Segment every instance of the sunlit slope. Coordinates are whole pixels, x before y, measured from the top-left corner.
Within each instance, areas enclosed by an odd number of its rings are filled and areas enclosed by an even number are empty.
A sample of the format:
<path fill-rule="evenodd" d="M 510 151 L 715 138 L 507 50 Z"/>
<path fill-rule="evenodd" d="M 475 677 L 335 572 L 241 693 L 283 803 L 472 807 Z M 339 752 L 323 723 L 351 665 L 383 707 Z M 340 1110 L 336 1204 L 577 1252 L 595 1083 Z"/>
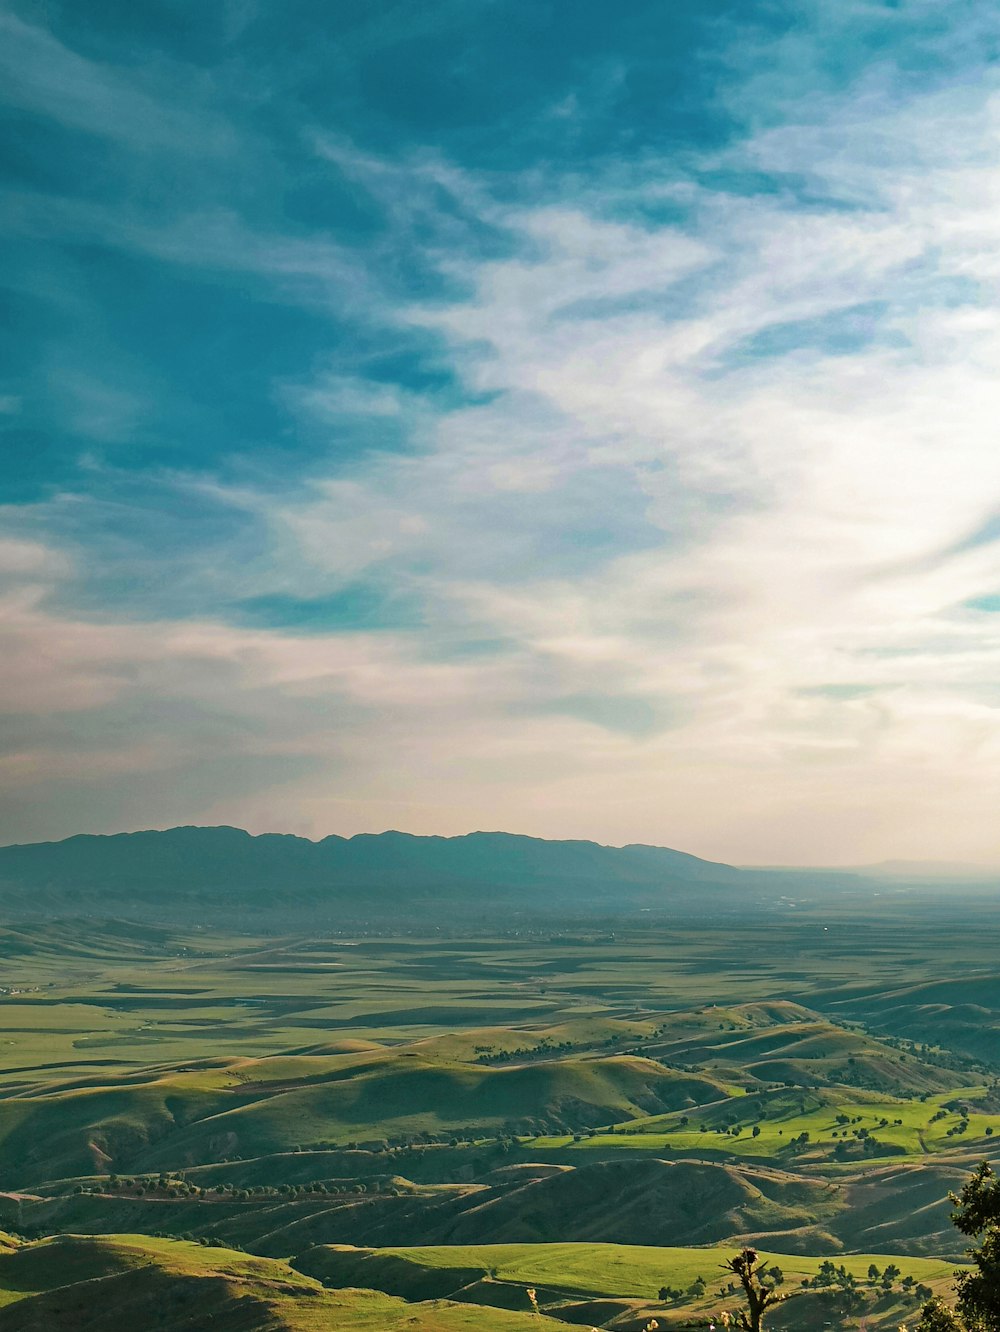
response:
<path fill-rule="evenodd" d="M 714 1323 L 720 1309 L 739 1307 L 740 1300 L 722 1272 L 723 1261 L 732 1251 L 724 1248 L 628 1246 L 564 1243 L 560 1244 L 498 1244 L 382 1249 L 320 1247 L 293 1258 L 293 1266 L 319 1277 L 332 1288 L 365 1284 L 411 1299 L 421 1299 L 424 1292 L 447 1293 L 450 1298 L 495 1309 L 527 1307 L 527 1287 L 533 1288 L 543 1313 L 566 1323 L 635 1331 L 654 1321 L 660 1327 L 697 1327 Z M 870 1332 L 894 1332 L 904 1320 L 913 1322 L 929 1293 L 950 1291 L 955 1268 L 939 1260 L 901 1259 L 890 1289 L 876 1289 L 867 1269 L 873 1264 L 881 1271 L 892 1263 L 882 1254 L 857 1254 L 836 1265 L 861 1290 L 860 1303 Z M 791 1297 L 770 1322 L 777 1329 L 810 1332 L 814 1329 L 858 1326 L 846 1313 L 828 1273 L 834 1264 L 814 1256 L 791 1257 L 762 1249 L 765 1262 L 777 1266 L 783 1287 Z"/>
<path fill-rule="evenodd" d="M 67 1235 L 32 1243 L 0 1242 L 0 1332 L 197 1332 L 209 1326 L 229 1332 L 448 1332 L 527 1332 L 539 1323 L 527 1299 L 526 1286 L 535 1286 L 544 1309 L 567 1321 L 625 1319 L 613 1326 L 643 1326 L 654 1312 L 663 1325 L 700 1316 L 712 1307 L 725 1249 L 577 1244 L 499 1244 L 383 1249 L 319 1246 L 290 1259 L 256 1257 L 229 1248 L 119 1233 L 100 1238 Z M 903 1259 L 901 1275 L 936 1290 L 946 1290 L 955 1269 L 940 1261 Z M 894 1293 L 877 1299 L 868 1325 L 882 1329 L 915 1305 L 917 1297 L 897 1284 Z M 814 1256 L 793 1257 L 765 1252 L 769 1261 L 779 1262 L 790 1290 L 819 1273 L 822 1260 Z M 797 1326 L 820 1327 L 830 1311 L 810 1297 L 796 1301 Z M 845 1259 L 845 1268 L 863 1283 L 871 1261 L 884 1269 L 887 1258 L 874 1252 Z M 661 1305 L 657 1295 L 664 1282 L 686 1292 L 674 1307 Z M 702 1296 L 687 1290 L 700 1277 L 710 1286 Z"/>
<path fill-rule="evenodd" d="M 920 1156 L 939 1153 L 978 1142 L 989 1148 L 989 1140 L 1000 1128 L 1000 1106 L 988 1111 L 985 1107 L 993 1104 L 984 1088 L 953 1091 L 916 1099 L 835 1087 L 781 1088 L 721 1100 L 688 1112 L 643 1117 L 616 1126 L 615 1133 L 578 1144 L 562 1139 L 546 1139 L 546 1145 L 562 1145 L 575 1152 L 607 1154 L 640 1150 L 714 1156 L 736 1154 L 746 1159 L 780 1164 L 863 1161 L 888 1156 Z"/>
<path fill-rule="evenodd" d="M 805 1087 L 830 1084 L 911 1095 L 939 1091 L 958 1084 L 954 1071 L 874 1038 L 855 1027 L 844 1026 L 796 1004 L 776 1002 L 722 1007 L 713 1006 L 669 1017 L 653 1040 L 645 1045 L 646 1052 L 673 1065 L 706 1067 L 720 1074 L 731 1069 L 752 1087 L 754 1083 L 790 1083 Z"/>
<path fill-rule="evenodd" d="M 379 1051 L 320 1058 L 228 1061 L 224 1066 L 148 1073 L 104 1087 L 89 1078 L 42 1093 L 0 1099 L 0 1138 L 5 1164 L 4 1183 L 91 1173 L 95 1170 L 152 1169 L 205 1163 L 236 1155 L 261 1155 L 303 1144 L 343 1143 L 351 1139 L 458 1130 L 527 1132 L 557 1125 L 580 1128 L 717 1099 L 725 1090 L 710 1078 L 678 1073 L 642 1057 L 572 1058 L 495 1068 L 441 1061 L 411 1050 Z"/>
<path fill-rule="evenodd" d="M 0 1254 L 0 1286 L 9 1300 L 0 1310 L 0 1331 L 8 1332 L 146 1332 L 198 1332 L 208 1326 L 228 1332 L 328 1332 L 332 1328 L 362 1332 L 490 1332 L 494 1329 L 530 1329 L 530 1315 L 441 1302 L 411 1304 L 374 1290 L 326 1291 L 319 1282 L 281 1262 L 194 1244 L 136 1236 L 117 1236 L 104 1239 L 63 1237 Z"/>
<path fill-rule="evenodd" d="M 588 1243 L 498 1244 L 419 1246 L 376 1249 L 348 1246 L 321 1246 L 292 1259 L 295 1269 L 322 1278 L 330 1287 L 367 1285 L 412 1299 L 425 1298 L 424 1292 L 455 1296 L 475 1280 L 491 1274 L 497 1280 L 565 1290 L 595 1296 L 618 1296 L 654 1299 L 664 1284 L 685 1288 L 700 1276 L 710 1283 L 718 1280 L 723 1258 L 731 1251 L 725 1247 L 626 1245 Z M 939 1259 L 908 1259 L 901 1262 L 888 1254 L 866 1253 L 838 1259 L 856 1278 L 863 1279 L 871 1262 L 882 1268 L 892 1261 L 922 1282 L 951 1282 L 957 1267 Z M 824 1259 L 813 1256 L 793 1256 L 760 1250 L 767 1260 L 779 1264 L 787 1285 L 815 1275 Z"/>

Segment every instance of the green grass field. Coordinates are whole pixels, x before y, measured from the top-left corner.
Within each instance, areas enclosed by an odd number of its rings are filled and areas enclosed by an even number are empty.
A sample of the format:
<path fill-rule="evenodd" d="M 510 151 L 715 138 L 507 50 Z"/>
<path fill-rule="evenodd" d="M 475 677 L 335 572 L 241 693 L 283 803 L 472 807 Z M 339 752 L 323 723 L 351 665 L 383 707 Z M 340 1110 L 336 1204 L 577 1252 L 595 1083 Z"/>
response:
<path fill-rule="evenodd" d="M 838 1143 L 851 1143 L 856 1131 L 866 1131 L 910 1160 L 953 1149 L 959 1127 L 963 1145 L 979 1144 L 986 1151 L 991 1136 L 1000 1134 L 1000 1113 L 946 1111 L 941 1118 L 936 1118 L 948 1101 L 983 1098 L 988 1089 L 981 1085 L 936 1094 L 925 1101 L 858 1094 L 808 1091 L 790 1096 L 786 1090 L 728 1101 L 688 1111 L 637 1119 L 617 1125 L 613 1134 L 601 1134 L 575 1142 L 572 1135 L 540 1137 L 533 1141 L 539 1149 L 603 1154 L 616 1151 L 735 1157 L 752 1161 L 785 1161 L 791 1152 L 811 1160 L 828 1156 Z M 805 1131 L 810 1137 L 804 1148 L 792 1148 L 791 1142 Z M 737 1135 L 730 1128 L 720 1129 L 735 1114 Z"/>
<path fill-rule="evenodd" d="M 661 1286 L 688 1287 L 701 1276 L 710 1286 L 722 1280 L 721 1266 L 732 1246 L 694 1247 L 659 1247 L 632 1245 L 555 1243 L 551 1244 L 430 1246 L 382 1250 L 429 1267 L 481 1267 L 500 1280 L 530 1285 L 560 1288 L 592 1295 L 614 1295 L 655 1300 Z M 837 1255 L 837 1265 L 843 1264 L 859 1281 L 865 1280 L 869 1265 L 875 1263 L 881 1270 L 893 1262 L 921 1282 L 938 1285 L 950 1282 L 959 1266 L 938 1259 L 901 1259 L 879 1254 Z M 822 1258 L 762 1252 L 768 1263 L 780 1266 L 788 1286 L 817 1275 Z"/>

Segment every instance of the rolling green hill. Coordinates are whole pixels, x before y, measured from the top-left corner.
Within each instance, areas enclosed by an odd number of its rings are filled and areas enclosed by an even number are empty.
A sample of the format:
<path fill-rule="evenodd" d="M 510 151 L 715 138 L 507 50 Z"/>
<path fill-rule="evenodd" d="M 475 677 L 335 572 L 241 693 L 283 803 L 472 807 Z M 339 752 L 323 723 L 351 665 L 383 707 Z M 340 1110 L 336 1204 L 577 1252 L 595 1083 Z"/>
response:
<path fill-rule="evenodd" d="M 662 1285 L 686 1288 L 700 1275 L 712 1281 L 729 1251 L 726 1247 L 617 1245 L 594 1243 L 497 1243 L 372 1249 L 349 1246 L 325 1246 L 307 1251 L 292 1261 L 295 1269 L 321 1278 L 331 1287 L 366 1285 L 411 1299 L 424 1298 L 424 1292 L 455 1296 L 475 1280 L 491 1275 L 499 1281 L 558 1289 L 582 1295 L 630 1297 L 655 1300 Z M 764 1253 L 765 1258 L 779 1262 L 787 1283 L 816 1276 L 823 1258 Z M 936 1284 L 951 1281 L 956 1266 L 941 1260 L 914 1259 L 905 1264 L 917 1279 Z M 846 1268 L 861 1279 L 873 1261 L 882 1270 L 892 1258 L 876 1253 L 861 1253 L 845 1259 Z"/>
<path fill-rule="evenodd" d="M 3 1183 L 21 1184 L 47 1169 L 51 1176 L 88 1174 L 97 1170 L 152 1170 L 201 1164 L 237 1154 L 257 1156 L 289 1149 L 298 1144 L 335 1143 L 427 1132 L 532 1132 L 543 1126 L 585 1127 L 716 1099 L 725 1089 L 709 1078 L 677 1073 L 643 1058 L 620 1055 L 600 1060 L 572 1058 L 496 1068 L 439 1060 L 414 1048 L 269 1060 L 231 1060 L 219 1066 L 167 1071 L 151 1070 L 143 1082 L 138 1074 L 103 1086 L 97 1078 L 79 1079 L 42 1093 L 0 1098 L 0 1140 L 5 1160 Z"/>
<path fill-rule="evenodd" d="M 196 1332 L 209 1326 L 228 1332 L 321 1332 L 348 1327 L 366 1332 L 486 1332 L 493 1329 L 528 1332 L 534 1321 L 528 1313 L 483 1310 L 443 1301 L 409 1303 L 370 1289 L 334 1293 L 286 1263 L 215 1248 L 138 1236 L 118 1236 L 102 1239 L 67 1237 L 22 1247 L 0 1255 L 0 1292 L 7 1299 L 0 1309 L 0 1332 L 137 1332 Z"/>
<path fill-rule="evenodd" d="M 960 1184 L 966 1169 L 958 1162 L 866 1164 L 836 1176 L 792 1163 L 786 1168 L 693 1160 L 665 1161 L 649 1154 L 566 1165 L 521 1160 L 531 1146 L 508 1150 L 420 1148 L 386 1158 L 373 1153 L 301 1153 L 184 1172 L 184 1179 L 148 1180 L 140 1193 L 129 1183 L 78 1193 L 76 1187 L 54 1186 L 37 1195 L 0 1198 L 0 1220 L 27 1233 L 136 1231 L 205 1237 L 278 1257 L 316 1244 L 357 1243 L 378 1246 L 421 1243 L 548 1242 L 559 1240 L 672 1245 L 688 1240 L 699 1243 L 751 1241 L 790 1254 L 838 1254 L 862 1247 L 909 1255 L 961 1256 L 961 1241 L 949 1223 L 948 1191 Z M 394 1166 L 452 1177 L 465 1176 L 465 1182 L 421 1183 L 391 1170 Z"/>
<path fill-rule="evenodd" d="M 255 1256 L 225 1248 L 139 1235 L 119 1234 L 96 1238 L 68 1235 L 31 1243 L 0 1242 L 0 1332 L 199 1332 L 209 1326 L 232 1332 L 328 1332 L 332 1328 L 364 1332 L 512 1332 L 539 1327 L 526 1290 L 535 1287 L 542 1310 L 563 1322 L 578 1323 L 585 1314 L 622 1327 L 643 1326 L 654 1313 L 662 1324 L 702 1318 L 720 1297 L 713 1289 L 699 1295 L 692 1285 L 701 1276 L 714 1287 L 726 1249 L 585 1244 L 499 1244 L 371 1250 L 349 1246 L 311 1248 L 288 1260 Z M 892 1293 L 878 1297 L 868 1325 L 881 1330 L 912 1308 L 916 1297 L 898 1282 Z M 955 1269 L 939 1261 L 906 1260 L 904 1276 L 936 1290 L 946 1290 Z M 829 1322 L 830 1306 L 810 1295 L 795 1298 L 796 1326 L 809 1329 Z M 803 1280 L 815 1281 L 822 1268 L 818 1257 L 779 1258 L 790 1289 Z M 886 1266 L 884 1254 L 858 1254 L 845 1267 L 863 1284 L 869 1263 Z M 665 1305 L 657 1296 L 665 1282 L 690 1293 Z"/>
<path fill-rule="evenodd" d="M 831 1010 L 847 1018 L 864 1013 L 873 1031 L 901 1036 L 922 1046 L 960 1052 L 997 1064 L 1000 1060 L 1000 979 L 995 972 L 985 974 L 962 975 L 928 982 L 910 983 L 879 991 L 876 1011 L 872 1013 L 871 995 L 863 993 L 831 996 L 829 1002 Z"/>

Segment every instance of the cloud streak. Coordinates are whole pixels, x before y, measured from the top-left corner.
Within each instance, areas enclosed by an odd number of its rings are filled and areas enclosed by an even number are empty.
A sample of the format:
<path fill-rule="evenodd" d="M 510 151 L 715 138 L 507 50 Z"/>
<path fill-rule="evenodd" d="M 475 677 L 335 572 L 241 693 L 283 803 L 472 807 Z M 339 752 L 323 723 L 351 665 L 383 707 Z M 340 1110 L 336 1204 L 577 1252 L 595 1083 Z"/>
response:
<path fill-rule="evenodd" d="M 930 45 L 947 56 L 934 79 L 910 80 L 905 61 L 870 63 L 805 99 L 793 78 L 798 51 L 819 67 L 829 7 L 816 5 L 813 28 L 762 49 L 784 75 L 768 91 L 751 70 L 728 78 L 749 125 L 721 148 L 601 158 L 587 177 L 536 161 L 506 176 L 460 164 L 438 149 L 381 153 L 314 130 L 312 168 L 350 182 L 374 229 L 347 248 L 325 227 L 268 239 L 236 215 L 201 226 L 195 213 L 167 230 L 46 205 L 48 224 L 183 267 L 238 273 L 329 307 L 330 343 L 268 386 L 272 401 L 315 442 L 307 468 L 246 467 L 240 477 L 148 468 L 141 477 L 201 503 L 194 548 L 156 545 L 145 608 L 111 576 L 129 546 L 108 547 L 100 519 L 118 483 L 106 469 L 100 493 L 56 494 L 10 513 L 4 695 L 19 722 L 3 762 L 12 837 L 188 819 L 321 833 L 396 826 L 444 833 L 497 825 L 535 833 L 665 842 L 734 861 L 850 863 L 893 856 L 1000 860 L 993 824 L 1000 743 L 1000 617 L 988 609 L 1000 595 L 998 302 L 1000 87 L 986 67 L 967 77 L 981 16 L 964 14 Z M 210 568 L 197 572 L 213 517 L 224 511 L 243 519 L 218 539 Z"/>

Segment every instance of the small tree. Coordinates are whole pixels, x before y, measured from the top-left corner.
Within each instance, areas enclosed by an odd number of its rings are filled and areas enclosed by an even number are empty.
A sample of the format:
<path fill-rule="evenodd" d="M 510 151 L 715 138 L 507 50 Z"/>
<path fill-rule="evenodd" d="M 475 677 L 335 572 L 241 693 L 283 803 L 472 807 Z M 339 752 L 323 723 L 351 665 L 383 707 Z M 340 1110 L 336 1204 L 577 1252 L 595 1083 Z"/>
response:
<path fill-rule="evenodd" d="M 747 1301 L 748 1309 L 737 1314 L 737 1326 L 749 1332 L 761 1332 L 765 1312 L 774 1305 L 781 1302 L 787 1297 L 777 1291 L 775 1279 L 764 1270 L 763 1261 L 754 1249 L 746 1248 L 722 1265 L 724 1270 L 734 1273 L 742 1286 Z"/>
<path fill-rule="evenodd" d="M 958 1312 L 971 1328 L 996 1328 L 1000 1323 L 1000 1180 L 984 1160 L 958 1195 L 951 1195 L 956 1208 L 952 1216 L 953 1223 L 962 1234 L 978 1242 L 969 1247 L 968 1252 L 975 1265 L 976 1271 L 961 1274 L 956 1281 L 958 1292 Z"/>
<path fill-rule="evenodd" d="M 891 1291 L 893 1284 L 900 1275 L 900 1268 L 896 1265 L 891 1263 L 887 1265 L 882 1274 L 881 1283 L 882 1287 L 886 1292 Z"/>
<path fill-rule="evenodd" d="M 967 1250 L 976 1270 L 962 1273 L 956 1278 L 957 1300 L 957 1315 L 939 1300 L 931 1299 L 923 1308 L 920 1332 L 990 1332 L 1000 1326 L 1000 1180 L 985 1160 L 977 1168 L 958 1195 L 949 1195 L 955 1206 L 952 1222 L 962 1234 L 975 1241 Z"/>

